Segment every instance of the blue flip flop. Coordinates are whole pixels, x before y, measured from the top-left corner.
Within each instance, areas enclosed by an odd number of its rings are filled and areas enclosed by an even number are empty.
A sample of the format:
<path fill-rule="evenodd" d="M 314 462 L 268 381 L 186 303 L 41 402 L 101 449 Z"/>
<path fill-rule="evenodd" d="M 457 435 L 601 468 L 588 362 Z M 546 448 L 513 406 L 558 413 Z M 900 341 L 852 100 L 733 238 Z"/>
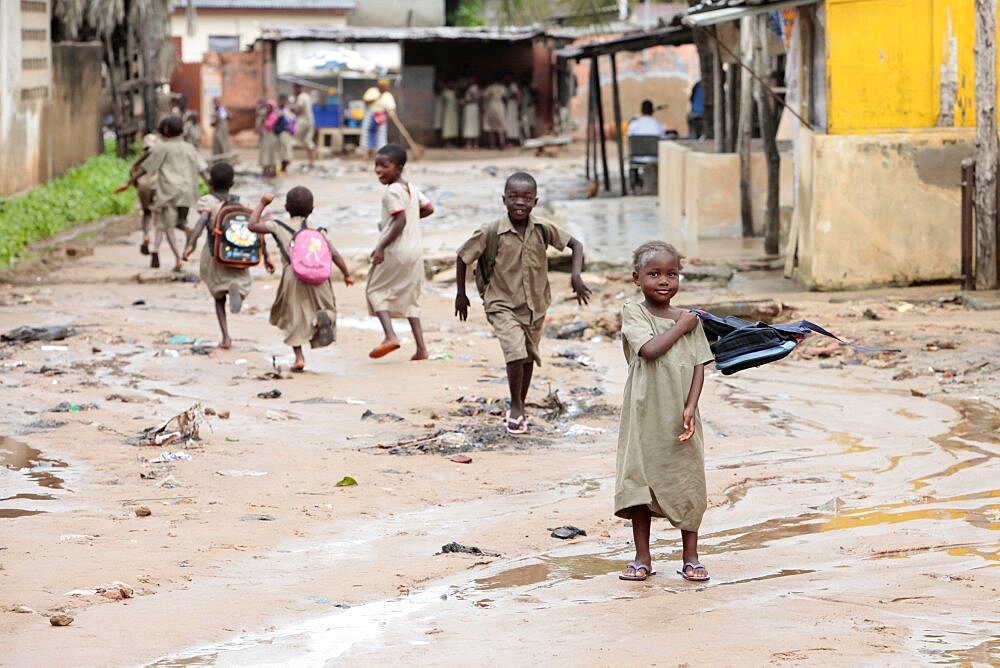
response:
<path fill-rule="evenodd" d="M 630 568 L 638 574 L 632 576 L 628 576 L 623 574 L 618 575 L 620 580 L 631 581 L 644 581 L 650 576 L 655 575 L 655 571 L 652 571 L 650 566 L 647 566 L 643 564 L 638 564 L 634 562 L 627 563 L 627 568 Z M 639 575 L 638 571 L 644 571 L 644 575 Z"/>
<path fill-rule="evenodd" d="M 675 571 L 679 574 L 686 580 L 694 582 L 706 582 L 710 580 L 710 576 L 707 575 L 703 577 L 690 576 L 686 574 L 686 570 L 690 567 L 693 571 L 699 568 L 703 569 L 707 571 L 706 567 L 699 563 L 689 562 L 684 562 L 682 569 Z"/>

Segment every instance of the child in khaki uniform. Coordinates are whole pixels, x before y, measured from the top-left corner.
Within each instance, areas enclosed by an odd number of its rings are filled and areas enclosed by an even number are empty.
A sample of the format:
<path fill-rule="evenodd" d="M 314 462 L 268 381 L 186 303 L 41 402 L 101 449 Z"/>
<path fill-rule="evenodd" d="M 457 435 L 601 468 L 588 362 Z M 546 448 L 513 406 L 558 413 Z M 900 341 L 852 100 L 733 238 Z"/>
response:
<path fill-rule="evenodd" d="M 162 124 L 165 140 L 155 145 L 139 169 L 140 177 L 145 174 L 156 175 L 156 193 L 152 209 L 158 213 L 156 234 L 151 251 L 151 268 L 160 267 L 158 251 L 165 234 L 169 246 L 175 257 L 175 271 L 180 271 L 182 264 L 181 254 L 174 236 L 175 226 L 185 230 L 189 209 L 194 206 L 198 198 L 199 175 L 207 166 L 194 148 L 182 138 L 183 122 L 179 116 L 169 116 Z"/>
<path fill-rule="evenodd" d="M 559 250 L 569 247 L 572 251 L 571 285 L 581 306 L 588 303 L 591 291 L 582 281 L 583 245 L 557 226 L 539 221 L 530 214 L 537 202 L 537 186 L 533 176 L 519 171 L 506 180 L 503 199 L 508 213 L 497 221 L 483 226 L 459 249 L 456 265 L 457 279 L 456 313 L 462 321 L 467 320 L 469 303 L 465 290 L 467 266 L 481 259 L 478 278 L 485 282 L 484 303 L 487 318 L 501 344 L 505 359 L 510 393 L 510 408 L 505 417 L 507 432 L 522 435 L 528 431 L 524 405 L 535 364 L 542 364 L 538 350 L 546 312 L 552 300 L 547 271 L 546 247 L 550 245 Z M 495 258 L 488 257 L 495 248 Z"/>
<path fill-rule="evenodd" d="M 213 223 L 222 206 L 232 203 L 239 204 L 239 197 L 230 194 L 234 179 L 234 169 L 229 163 L 221 162 L 211 166 L 209 181 L 211 192 L 199 199 L 196 205 L 199 217 L 183 253 L 183 260 L 188 261 L 196 248 L 198 237 L 206 230 L 206 243 L 200 254 L 199 267 L 199 277 L 215 300 L 215 309 L 222 336 L 219 348 L 228 349 L 232 346 L 227 324 L 226 303 L 228 296 L 231 313 L 240 313 L 243 300 L 248 296 L 252 283 L 250 268 L 228 266 L 216 260 L 212 229 Z M 275 269 L 268 256 L 266 243 L 261 249 L 267 273 L 274 273 Z"/>
<path fill-rule="evenodd" d="M 143 150 L 131 167 L 129 180 L 114 190 L 115 194 L 121 193 L 133 186 L 137 188 L 139 202 L 142 212 L 141 226 L 143 234 L 140 249 L 141 254 L 149 256 L 149 235 L 150 223 L 153 217 L 152 207 L 155 197 L 156 180 L 154 175 L 144 173 L 141 168 L 155 145 L 161 141 L 160 137 L 155 133 L 149 133 L 143 137 Z"/>

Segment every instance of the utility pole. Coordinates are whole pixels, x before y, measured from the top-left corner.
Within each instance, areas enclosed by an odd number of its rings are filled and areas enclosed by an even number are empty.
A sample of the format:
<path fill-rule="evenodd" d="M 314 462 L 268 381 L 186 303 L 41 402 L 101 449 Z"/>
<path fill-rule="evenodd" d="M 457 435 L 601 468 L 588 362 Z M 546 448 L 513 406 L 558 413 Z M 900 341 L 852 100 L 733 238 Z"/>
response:
<path fill-rule="evenodd" d="M 760 123 L 760 127 L 767 167 L 767 179 L 766 206 L 764 224 L 765 236 L 764 245 L 766 254 L 774 256 L 779 254 L 780 214 L 779 210 L 780 158 L 776 142 L 776 130 L 775 113 L 770 96 L 766 90 L 767 64 L 768 23 L 766 14 L 760 14 L 753 19 L 756 23 L 757 32 L 754 47 L 754 68 L 760 80 L 755 82 L 756 101 Z"/>
<path fill-rule="evenodd" d="M 975 79 L 977 130 L 975 197 L 976 242 L 975 263 L 976 289 L 998 289 L 997 191 L 998 132 L 997 121 L 997 65 L 996 22 L 997 0 L 975 0 Z"/>

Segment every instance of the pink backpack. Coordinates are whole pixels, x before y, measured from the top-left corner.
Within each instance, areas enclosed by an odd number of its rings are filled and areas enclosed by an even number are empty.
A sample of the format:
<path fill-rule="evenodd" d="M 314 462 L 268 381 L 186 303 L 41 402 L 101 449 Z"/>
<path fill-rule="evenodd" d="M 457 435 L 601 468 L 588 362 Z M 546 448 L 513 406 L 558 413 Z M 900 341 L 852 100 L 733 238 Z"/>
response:
<path fill-rule="evenodd" d="M 324 234 L 325 228 L 313 229 L 307 227 L 305 219 L 297 232 L 283 222 L 277 222 L 292 235 L 292 240 L 287 250 L 278 242 L 279 249 L 290 266 L 295 277 L 300 281 L 307 284 L 318 285 L 329 280 L 332 269 L 332 253 L 329 243 Z"/>

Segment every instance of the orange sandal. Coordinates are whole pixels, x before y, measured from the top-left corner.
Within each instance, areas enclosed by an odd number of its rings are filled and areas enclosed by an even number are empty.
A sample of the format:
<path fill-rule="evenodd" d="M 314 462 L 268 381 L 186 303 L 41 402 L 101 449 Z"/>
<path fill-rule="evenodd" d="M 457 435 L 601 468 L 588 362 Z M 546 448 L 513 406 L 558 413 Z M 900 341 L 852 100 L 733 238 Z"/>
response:
<path fill-rule="evenodd" d="M 401 345 L 399 341 L 393 341 L 381 343 L 369 352 L 369 357 L 375 359 L 380 358 L 400 348 Z"/>

